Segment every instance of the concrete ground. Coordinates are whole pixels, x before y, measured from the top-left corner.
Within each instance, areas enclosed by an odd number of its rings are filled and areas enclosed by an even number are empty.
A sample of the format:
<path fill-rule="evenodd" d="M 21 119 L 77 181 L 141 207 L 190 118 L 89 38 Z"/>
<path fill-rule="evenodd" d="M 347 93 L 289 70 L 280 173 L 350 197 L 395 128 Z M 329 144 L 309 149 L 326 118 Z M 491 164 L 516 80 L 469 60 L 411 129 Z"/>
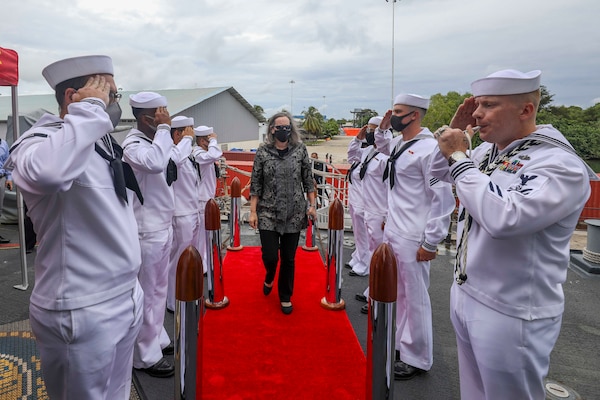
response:
<path fill-rule="evenodd" d="M 552 355 L 548 379 L 553 383 L 557 382 L 574 390 L 565 396 L 557 392 L 548 395 L 547 399 L 600 399 L 600 307 L 600 275 L 589 275 L 572 263 L 564 286 L 566 305 L 561 333 Z M 453 249 L 440 246 L 438 256 L 431 264 L 431 282 L 429 290 L 433 308 L 434 346 L 434 363 L 430 372 L 408 381 L 394 383 L 394 399 L 452 400 L 460 398 L 458 370 L 454 332 L 449 319 L 449 292 L 452 281 Z M 22 269 L 19 250 L 12 245 L 0 245 L 0 326 L 21 321 L 27 322 L 29 297 L 34 284 L 33 267 L 36 252 L 26 255 L 29 286 L 26 291 L 13 288 L 22 283 Z M 366 355 L 367 317 L 359 312 L 362 304 L 354 299 L 354 295 L 363 291 L 368 286 L 368 277 L 349 277 L 345 268 L 343 274 L 342 296 L 346 303 L 346 314 Z M 143 373 L 136 373 L 133 377 L 142 397 L 152 400 L 163 400 L 173 398 L 174 391 L 173 378 L 163 379 L 152 378 Z M 331 155 L 333 164 L 346 164 L 348 143 L 354 137 L 336 136 L 330 141 L 314 146 L 307 146 L 309 153 L 315 151 L 323 161 L 326 154 Z M 241 233 L 242 246 L 260 246 L 258 235 L 244 223 Z M 586 247 L 587 236 L 585 230 L 574 232 L 570 250 L 581 251 Z M 0 225 L 0 235 L 10 239 L 13 244 L 18 242 L 17 225 Z M 353 232 L 345 232 L 344 262 L 348 261 L 353 250 Z M 165 326 L 171 335 L 173 331 L 173 314 L 166 314 Z M 228 236 L 225 222 L 223 238 Z M 324 241 L 327 230 L 321 230 Z"/>
<path fill-rule="evenodd" d="M 592 400 L 600 398 L 600 314 L 600 275 L 587 275 L 572 265 L 564 286 L 566 305 L 561 333 L 552 355 L 549 376 L 550 380 L 571 388 L 581 397 L 561 397 L 553 394 L 546 399 L 577 398 Z M 394 399 L 417 399 L 446 400 L 459 399 L 459 377 L 454 333 L 449 318 L 449 291 L 452 280 L 452 269 L 453 249 L 441 246 L 438 257 L 431 263 L 431 279 L 430 292 L 433 308 L 434 346 L 434 364 L 430 372 L 417 377 L 412 380 L 394 383 Z M 3 247 L 1 248 L 0 278 L 0 325 L 27 320 L 29 295 L 34 284 L 33 267 L 36 252 L 27 255 L 29 286 L 27 290 L 18 290 L 13 287 L 22 283 L 19 249 Z M 368 284 L 368 277 L 350 277 L 344 268 L 343 275 L 342 297 L 346 300 L 346 312 L 361 345 L 366 355 L 367 317 L 359 312 L 362 304 L 354 299 L 354 295 L 363 291 Z M 138 386 L 147 399 L 158 400 L 173 398 L 173 379 L 157 379 L 138 372 L 136 378 Z M 259 245 L 258 236 L 244 223 L 241 238 L 242 244 L 248 246 Z M 0 235 L 17 242 L 17 230 L 15 225 L 0 225 Z M 352 232 L 345 233 L 344 261 L 348 261 L 353 248 Z M 167 313 L 165 325 L 171 334 L 173 330 L 173 316 Z M 581 243 L 585 235 L 577 232 L 574 236 Z M 228 236 L 225 228 L 223 239 Z M 322 231 L 323 237 L 328 232 Z"/>

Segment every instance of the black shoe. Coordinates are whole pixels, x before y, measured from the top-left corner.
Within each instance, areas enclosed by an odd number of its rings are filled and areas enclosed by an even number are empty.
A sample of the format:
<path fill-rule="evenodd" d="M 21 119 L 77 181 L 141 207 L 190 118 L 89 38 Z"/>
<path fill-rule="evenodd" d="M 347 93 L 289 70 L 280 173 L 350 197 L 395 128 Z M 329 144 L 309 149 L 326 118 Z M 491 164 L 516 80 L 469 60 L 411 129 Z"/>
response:
<path fill-rule="evenodd" d="M 355 295 L 355 299 L 362 302 L 367 303 L 367 299 L 365 295 L 360 293 L 359 293 Z"/>
<path fill-rule="evenodd" d="M 174 314 L 174 310 L 171 309 L 167 307 L 166 310 L 169 314 Z"/>
<path fill-rule="evenodd" d="M 10 243 L 10 240 L 5 238 L 1 236 L 0 237 L 0 244 L 5 244 Z"/>
<path fill-rule="evenodd" d="M 394 366 L 394 380 L 409 380 L 417 375 L 427 371 L 425 371 L 413 366 L 407 364 L 401 361 L 395 361 Z"/>
<path fill-rule="evenodd" d="M 282 304 L 285 302 L 282 302 L 281 305 L 281 309 L 284 314 L 288 315 L 292 313 L 293 309 L 292 304 L 288 302 L 290 306 Z"/>
<path fill-rule="evenodd" d="M 167 359 L 163 357 L 156 363 L 152 366 L 148 368 L 143 368 L 139 370 L 146 372 L 149 375 L 154 377 L 163 378 L 169 377 L 174 375 L 175 369 L 174 365 L 170 363 Z"/>
<path fill-rule="evenodd" d="M 270 294 L 273 288 L 273 283 L 271 287 L 267 286 L 266 282 L 264 282 L 263 285 L 263 294 L 266 296 Z"/>
<path fill-rule="evenodd" d="M 174 345 L 172 341 L 168 346 L 162 349 L 162 354 L 165 355 L 173 355 L 174 353 Z"/>
<path fill-rule="evenodd" d="M 353 270 L 351 270 L 348 275 L 351 276 L 359 276 L 359 274 L 358 274 Z"/>
<path fill-rule="evenodd" d="M 361 308 L 361 313 L 366 314 L 368 314 L 368 304 L 364 304 Z"/>
<path fill-rule="evenodd" d="M 348 269 L 351 269 L 352 267 L 349 263 L 345 263 L 344 267 Z"/>

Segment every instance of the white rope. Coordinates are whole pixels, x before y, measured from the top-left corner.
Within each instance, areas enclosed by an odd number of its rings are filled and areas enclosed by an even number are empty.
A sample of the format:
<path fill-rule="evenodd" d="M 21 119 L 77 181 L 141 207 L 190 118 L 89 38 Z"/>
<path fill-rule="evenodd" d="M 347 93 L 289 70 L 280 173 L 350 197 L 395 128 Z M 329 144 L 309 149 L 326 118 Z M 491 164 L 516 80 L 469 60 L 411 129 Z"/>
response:
<path fill-rule="evenodd" d="M 600 264 L 600 253 L 595 252 L 591 251 L 584 247 L 583 252 L 583 259 L 590 262 L 598 264 Z"/>

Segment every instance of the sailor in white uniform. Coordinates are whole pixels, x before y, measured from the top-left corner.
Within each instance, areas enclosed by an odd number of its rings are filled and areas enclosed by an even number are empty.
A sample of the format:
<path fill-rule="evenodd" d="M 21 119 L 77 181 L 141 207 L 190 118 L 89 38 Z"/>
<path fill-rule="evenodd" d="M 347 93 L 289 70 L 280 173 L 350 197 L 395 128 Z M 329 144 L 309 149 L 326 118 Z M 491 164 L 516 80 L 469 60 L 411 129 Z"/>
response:
<path fill-rule="evenodd" d="M 202 125 L 194 128 L 196 140 L 196 145 L 193 149 L 193 157 L 198 164 L 200 179 L 199 197 L 198 208 L 199 218 L 198 251 L 202 257 L 204 272 L 207 273 L 207 254 L 206 241 L 205 218 L 205 209 L 207 201 L 216 196 L 216 182 L 219 171 L 217 163 L 223 154 L 217 141 L 217 135 L 212 127 Z"/>
<path fill-rule="evenodd" d="M 142 263 L 139 275 L 140 283 L 145 292 L 144 321 L 134 348 L 134 367 L 143 370 L 154 377 L 167 377 L 173 375 L 174 367 L 163 355 L 162 349 L 166 349 L 165 354 L 172 352 L 172 346 L 163 326 L 167 292 L 169 256 L 172 243 L 172 220 L 174 213 L 174 197 L 172 183 L 177 177 L 176 162 L 191 151 L 191 137 L 184 137 L 178 145 L 174 146 L 170 131 L 171 118 L 166 108 L 167 102 L 166 98 L 154 92 L 141 92 L 130 96 L 129 102 L 137 121 L 137 128 L 130 131 L 123 142 L 124 160 L 132 166 L 144 197 L 143 205 L 135 200 L 133 205 L 138 227 L 142 258 Z"/>
<path fill-rule="evenodd" d="M 137 277 L 140 265 L 140 249 L 132 205 L 134 193 L 125 189 L 126 183 L 133 189 L 131 169 L 121 163 L 121 149 L 109 134 L 120 121 L 119 95 L 113 76 L 112 60 L 106 56 L 85 56 L 58 61 L 43 69 L 43 76 L 55 91 L 59 106 L 59 116 L 46 114 L 15 142 L 5 168 L 13 169 L 13 178 L 28 206 L 30 216 L 40 241 L 35 263 L 35 282 L 30 299 L 30 320 L 40 354 L 43 376 L 50 399 L 130 399 L 133 345 L 141 324 L 143 296 Z"/>
<path fill-rule="evenodd" d="M 559 334 L 564 306 L 562 284 L 566 279 L 569 262 L 569 243 L 581 212 L 590 194 L 590 178 L 598 179 L 578 156 L 563 135 L 550 125 L 536 125 L 536 115 L 540 98 L 540 71 L 523 72 L 503 69 L 471 84 L 473 96 L 460 106 L 450 126 L 461 129 L 439 130 L 439 150 L 432 159 L 432 174 L 455 184 L 460 203 L 457 239 L 456 281 L 451 288 L 451 319 L 455 330 L 458 349 L 461 399 L 545 399 L 543 380 L 549 369 L 550 354 Z M 472 136 L 473 131 L 470 126 L 480 126 L 479 134 L 484 143 L 468 154 L 468 140 L 462 130 L 466 128 Z"/>
<path fill-rule="evenodd" d="M 355 137 L 348 145 L 348 162 L 352 164 L 347 174 L 348 184 L 348 208 L 352 223 L 354 234 L 355 249 L 352 254 L 350 260 L 345 266 L 351 269 L 349 276 L 364 276 L 368 275 L 370 259 L 368 257 L 368 239 L 366 235 L 357 233 L 361 232 L 365 225 L 364 216 L 364 210 L 362 182 L 359 176 L 360 169 L 362 161 L 368 152 L 368 145 L 364 139 L 359 139 Z"/>
<path fill-rule="evenodd" d="M 432 315 L 430 298 L 428 292 L 430 272 L 430 261 L 436 257 L 437 246 L 447 235 L 451 214 L 455 207 L 455 202 L 450 184 L 435 179 L 430 175 L 429 162 L 437 143 L 429 129 L 421 126 L 421 121 L 429 105 L 429 99 L 418 95 L 400 94 L 395 98 L 393 110 L 388 110 L 375 134 L 375 142 L 379 151 L 390 156 L 384 178 L 389 185 L 388 198 L 389 211 L 384 231 L 384 241 L 390 245 L 395 255 L 398 269 L 397 326 L 395 344 L 398 358 L 394 367 L 395 379 L 405 380 L 430 369 L 433 361 Z M 390 127 L 402 134 L 393 139 Z"/>
<path fill-rule="evenodd" d="M 379 152 L 375 146 L 374 133 L 382 120 L 381 116 L 371 117 L 366 126 L 357 134 L 357 139 L 366 141 L 369 146 L 365 152 L 357 141 L 351 141 L 348 154 L 359 151 L 363 151 L 362 161 L 359 170 L 359 178 L 362 184 L 362 193 L 364 208 L 365 230 L 356 230 L 362 234 L 366 233 L 368 246 L 367 261 L 367 274 L 370 274 L 370 262 L 373 252 L 383 241 L 383 231 L 388 210 L 388 184 L 382 179 L 389 156 Z M 369 291 L 368 285 L 364 292 L 355 296 L 357 300 L 367 302 Z M 368 313 L 368 303 L 361 308 L 361 313 Z"/>
<path fill-rule="evenodd" d="M 172 313 L 175 309 L 175 290 L 177 263 L 182 252 L 190 245 L 197 246 L 199 225 L 198 204 L 200 184 L 199 167 L 192 155 L 190 147 L 190 153 L 185 157 L 181 157 L 177 165 L 177 180 L 173 184 L 175 207 L 173 219 L 173 242 L 171 250 L 168 281 L 167 308 Z M 177 116 L 171 119 L 171 132 L 175 147 L 183 139 L 184 135 L 193 136 L 194 119 L 186 116 Z"/>

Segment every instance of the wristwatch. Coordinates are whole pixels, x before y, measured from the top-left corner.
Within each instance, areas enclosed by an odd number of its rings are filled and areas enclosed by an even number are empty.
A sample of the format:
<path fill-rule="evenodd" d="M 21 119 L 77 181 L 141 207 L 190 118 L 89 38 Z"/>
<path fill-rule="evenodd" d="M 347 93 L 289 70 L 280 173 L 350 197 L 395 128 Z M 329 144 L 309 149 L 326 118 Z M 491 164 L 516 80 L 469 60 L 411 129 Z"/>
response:
<path fill-rule="evenodd" d="M 462 151 L 456 151 L 452 153 L 448 159 L 448 165 L 451 166 L 456 162 L 459 160 L 466 158 L 467 158 L 467 155 Z"/>

